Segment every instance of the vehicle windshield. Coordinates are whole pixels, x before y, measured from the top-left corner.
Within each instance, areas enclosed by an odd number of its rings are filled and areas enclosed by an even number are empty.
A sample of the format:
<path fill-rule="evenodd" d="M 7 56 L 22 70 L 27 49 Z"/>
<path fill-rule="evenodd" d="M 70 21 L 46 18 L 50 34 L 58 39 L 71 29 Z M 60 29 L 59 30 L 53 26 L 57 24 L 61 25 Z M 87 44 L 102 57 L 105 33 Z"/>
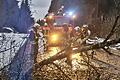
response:
<path fill-rule="evenodd" d="M 70 22 L 71 22 L 69 18 L 65 17 L 58 17 L 60 18 L 55 18 L 54 21 L 54 25 L 59 25 L 57 26 L 65 24 L 70 24 Z"/>

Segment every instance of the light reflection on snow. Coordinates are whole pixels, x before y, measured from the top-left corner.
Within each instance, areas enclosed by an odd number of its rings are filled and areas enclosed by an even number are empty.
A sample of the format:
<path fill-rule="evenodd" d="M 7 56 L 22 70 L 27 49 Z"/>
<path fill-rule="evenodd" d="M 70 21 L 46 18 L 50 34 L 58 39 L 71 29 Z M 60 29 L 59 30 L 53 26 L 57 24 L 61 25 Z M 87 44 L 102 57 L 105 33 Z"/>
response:
<path fill-rule="evenodd" d="M 72 70 L 83 69 L 81 70 L 87 69 L 87 67 L 83 65 L 79 64 L 82 63 L 83 63 L 83 59 L 81 55 L 80 57 L 80 53 L 76 53 L 78 54 L 73 54 L 72 57 Z"/>
<path fill-rule="evenodd" d="M 72 70 L 77 70 L 77 68 L 82 69 L 87 69 L 87 67 L 79 64 L 82 63 L 83 58 L 80 56 L 80 53 L 75 53 L 77 54 L 73 54 L 72 57 L 72 67 L 73 65 Z M 58 53 L 61 49 L 60 47 L 50 47 L 49 49 L 50 51 L 47 56 L 48 57 L 54 56 L 54 55 Z M 54 62 L 59 63 L 58 59 L 57 61 Z"/>
<path fill-rule="evenodd" d="M 49 47 L 48 51 L 47 51 L 42 54 L 38 54 L 37 57 L 37 61 L 39 62 L 43 60 L 51 57 L 58 53 L 61 49 L 59 48 L 61 47 Z"/>
<path fill-rule="evenodd" d="M 49 58 L 51 56 L 53 56 L 59 52 L 60 50 L 60 48 L 58 47 L 51 47 L 49 48 L 50 52 L 48 54 Z"/>

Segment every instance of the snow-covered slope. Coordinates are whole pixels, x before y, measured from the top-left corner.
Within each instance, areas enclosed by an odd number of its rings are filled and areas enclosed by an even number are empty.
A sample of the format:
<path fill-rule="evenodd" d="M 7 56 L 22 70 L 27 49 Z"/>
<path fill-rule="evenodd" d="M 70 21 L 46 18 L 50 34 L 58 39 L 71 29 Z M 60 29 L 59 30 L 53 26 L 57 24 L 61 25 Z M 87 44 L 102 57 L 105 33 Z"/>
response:
<path fill-rule="evenodd" d="M 18 50 L 19 51 L 21 47 L 24 47 L 22 46 L 26 43 L 27 39 L 30 39 L 30 37 L 33 37 L 28 34 L 24 34 L 12 33 L 0 33 L 0 69 L 7 65 L 11 62 L 14 57 L 17 52 L 18 54 Z M 41 32 L 40 35 L 41 36 L 39 40 L 39 53 L 43 53 L 44 52 L 43 39 L 42 38 L 43 36 Z M 28 46 L 34 44 L 33 40 L 29 40 L 30 42 L 31 43 L 26 46 Z"/>
<path fill-rule="evenodd" d="M 22 45 L 25 43 L 26 39 L 29 35 L 27 34 L 19 34 L 15 33 L 17 34 L 13 33 L 0 33 L 0 68 L 1 68 L 9 63 L 10 63 L 10 62 L 13 58 L 14 56 Z"/>

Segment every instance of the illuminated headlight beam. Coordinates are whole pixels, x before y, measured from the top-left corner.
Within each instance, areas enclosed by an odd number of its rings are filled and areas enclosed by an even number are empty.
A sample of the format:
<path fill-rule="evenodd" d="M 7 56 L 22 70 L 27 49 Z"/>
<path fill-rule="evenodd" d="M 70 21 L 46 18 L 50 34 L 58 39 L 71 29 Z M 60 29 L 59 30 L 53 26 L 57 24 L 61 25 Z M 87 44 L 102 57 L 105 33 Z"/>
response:
<path fill-rule="evenodd" d="M 51 34 L 50 37 L 50 42 L 55 43 L 57 43 L 59 38 L 59 35 L 57 34 Z"/>

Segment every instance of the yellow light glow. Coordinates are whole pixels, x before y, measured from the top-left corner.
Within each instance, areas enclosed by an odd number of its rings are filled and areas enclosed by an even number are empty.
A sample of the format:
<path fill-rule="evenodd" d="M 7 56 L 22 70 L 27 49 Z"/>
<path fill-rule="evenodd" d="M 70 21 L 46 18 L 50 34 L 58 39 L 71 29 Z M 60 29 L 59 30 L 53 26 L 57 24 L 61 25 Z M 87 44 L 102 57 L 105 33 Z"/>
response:
<path fill-rule="evenodd" d="M 58 40 L 59 35 L 57 34 L 52 34 L 50 38 L 50 40 L 52 43 L 56 43 Z"/>
<path fill-rule="evenodd" d="M 73 14 L 72 19 L 75 19 L 76 17 L 76 15 L 74 15 Z"/>
<path fill-rule="evenodd" d="M 48 50 L 50 50 L 49 55 L 50 56 L 52 56 L 56 54 L 60 51 L 60 48 L 58 47 L 52 47 Z"/>
<path fill-rule="evenodd" d="M 54 17 L 51 15 L 47 17 L 50 19 L 52 19 Z"/>
<path fill-rule="evenodd" d="M 78 60 L 82 58 L 79 56 L 79 52 L 78 54 L 74 54 L 72 55 L 72 59 L 77 59 Z"/>
<path fill-rule="evenodd" d="M 44 26 L 47 26 L 49 24 L 45 23 L 44 22 Z"/>
<path fill-rule="evenodd" d="M 86 70 L 88 68 L 84 65 L 80 65 L 79 63 L 84 63 L 82 62 L 83 58 L 80 56 L 80 53 L 76 53 L 78 54 L 73 54 L 72 57 L 72 67 L 73 65 L 72 70 L 76 70 L 75 71 L 79 69 Z"/>

